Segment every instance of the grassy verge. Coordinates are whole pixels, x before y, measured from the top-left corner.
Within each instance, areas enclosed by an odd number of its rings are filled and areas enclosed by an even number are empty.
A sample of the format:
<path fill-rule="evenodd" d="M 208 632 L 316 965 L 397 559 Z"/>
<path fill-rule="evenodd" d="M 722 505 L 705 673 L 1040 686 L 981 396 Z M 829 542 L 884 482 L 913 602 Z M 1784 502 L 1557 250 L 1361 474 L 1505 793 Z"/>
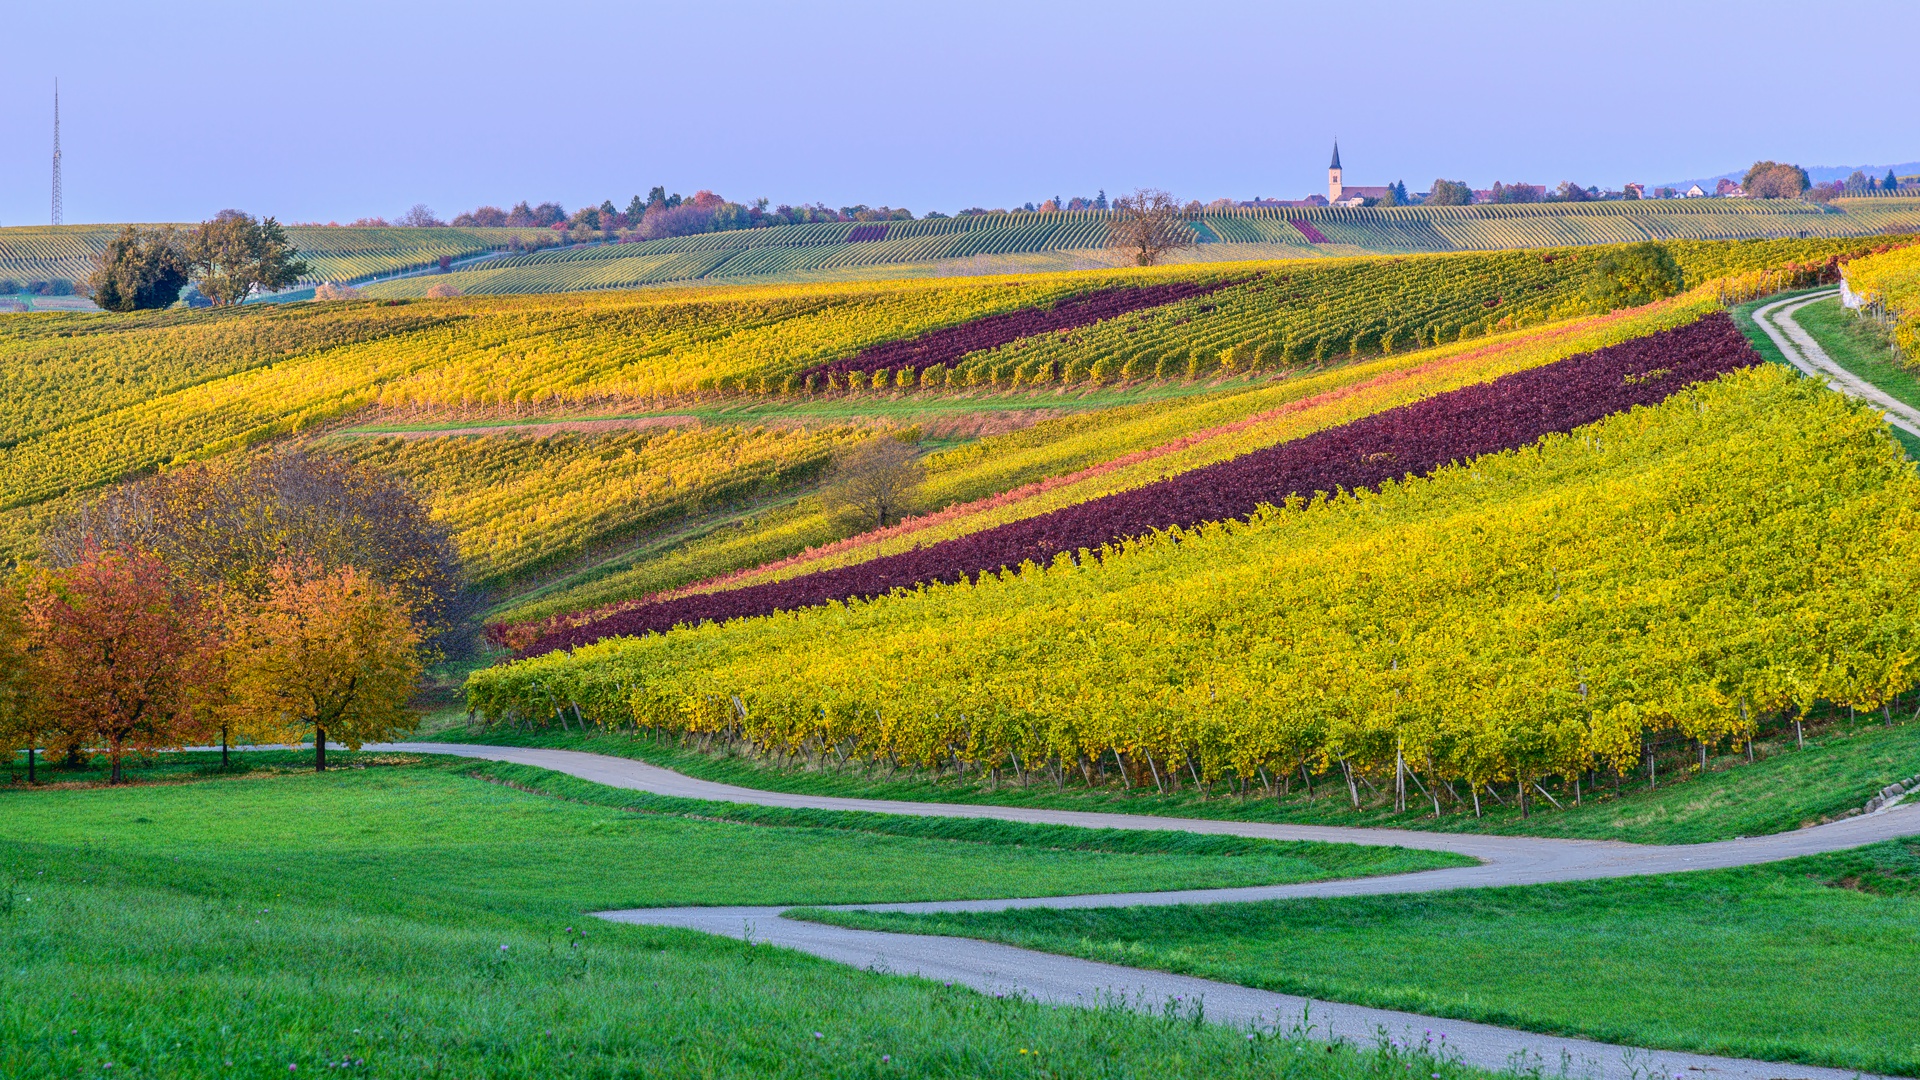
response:
<path fill-rule="evenodd" d="M 1890 354 L 1890 337 L 1877 323 L 1850 314 L 1837 298 L 1808 305 L 1795 315 L 1795 319 L 1821 346 L 1836 363 L 1898 400 L 1910 405 L 1920 406 L 1920 373 L 1903 365 Z M 1892 427 L 1892 434 L 1906 447 L 1909 457 L 1920 461 L 1920 437 Z"/>
<path fill-rule="evenodd" d="M 1920 407 L 1920 374 L 1901 365 L 1888 354 L 1888 337 L 1878 325 L 1847 313 L 1837 298 L 1807 305 L 1794 318 L 1822 347 L 1837 364 L 1901 401 Z M 1744 303 L 1731 310 L 1735 321 L 1757 350 L 1770 361 L 1791 366 L 1753 316 L 1755 309 L 1781 299 L 1802 295 L 1819 290 L 1800 290 Z M 1920 438 L 1893 427 L 1889 432 L 1906 448 L 1909 457 L 1920 461 Z"/>
<path fill-rule="evenodd" d="M 707 884 L 696 872 L 614 906 L 654 906 L 662 904 L 815 902 L 786 896 L 828 891 L 849 899 L 911 892 L 918 899 L 1241 885 L 1329 879 L 1470 864 L 1459 856 L 1397 849 L 979 821 L 930 819 L 722 804 L 615 789 L 533 767 L 411 755 L 342 755 L 347 771 L 313 775 L 306 754 L 267 752 L 260 764 L 236 754 L 229 783 L 154 786 L 138 799 L 111 791 L 0 789 L 0 804 L 37 827 L 36 837 L 67 835 L 116 825 L 111 818 L 87 821 L 86 810 L 125 797 L 182 826 L 193 820 L 189 808 L 212 797 L 270 819 L 288 812 L 281 804 L 295 803 L 307 814 L 332 799 L 367 832 L 393 801 L 443 806 L 433 823 L 412 828 L 407 845 L 519 844 L 555 828 L 554 806 L 598 810 L 590 834 L 609 841 L 588 840 L 578 854 L 584 864 L 667 858 L 699 870 L 749 858 L 757 867 L 743 876 L 736 868 Z M 166 755 L 135 778 L 151 782 L 221 777 L 217 754 Z M 837 857 L 861 863 L 819 879 L 808 863 Z M 0 834 L 26 842 L 27 834 L 0 826 Z M 418 895 L 431 894 L 432 881 L 421 881 Z M 398 831 L 402 823 L 386 819 L 382 827 Z M 71 813 L 79 824 L 48 816 Z"/>
<path fill-rule="evenodd" d="M 313 769 L 312 750 L 234 750 L 223 767 L 218 751 L 143 755 L 132 754 L 123 759 L 123 772 L 129 784 L 168 784 L 238 777 L 256 777 L 310 773 Z M 74 764 L 40 758 L 36 763 L 37 791 L 45 791 L 108 786 L 110 764 L 104 755 L 90 755 Z M 330 767 L 351 770 L 420 764 L 421 756 L 406 754 L 378 754 L 333 750 L 328 757 Z M 28 780 L 27 760 L 23 753 L 4 760 L 5 771 L 0 773 L 0 799 L 11 793 L 23 793 Z"/>
<path fill-rule="evenodd" d="M 1363 809 L 1353 810 L 1341 786 L 1320 779 L 1310 800 L 1296 781 L 1288 798 L 1237 798 L 1223 783 L 1204 791 L 1191 785 L 1169 794 L 1108 787 L 992 786 L 973 780 L 864 767 L 825 769 L 779 764 L 726 749 L 708 752 L 645 732 L 530 732 L 501 728 L 444 730 L 431 737 L 444 741 L 569 748 L 643 760 L 704 779 L 773 791 L 836 796 L 1021 806 L 1311 824 L 1372 826 L 1618 840 L 1648 843 L 1689 843 L 1784 831 L 1831 819 L 1858 808 L 1888 783 L 1920 773 L 1920 722 L 1882 726 L 1877 719 L 1850 721 L 1837 716 L 1817 726 L 1809 722 L 1806 748 L 1796 749 L 1790 728 L 1756 743 L 1756 762 L 1748 764 L 1743 753 L 1711 757 L 1703 774 L 1670 760 L 1661 765 L 1659 785 L 1649 790 L 1644 775 L 1615 789 L 1586 790 L 1578 807 L 1565 792 L 1562 811 L 1541 806 L 1528 818 L 1483 796 L 1484 818 L 1448 805 L 1437 820 L 1415 790 L 1408 812 L 1394 813 L 1385 794 L 1363 789 Z"/>
<path fill-rule="evenodd" d="M 1386 1080 L 1431 1071 L 1459 1080 L 1470 1074 L 1452 1065 L 1345 1048 L 1311 1053 L 1279 1032 L 1246 1033 L 1200 1025 L 1188 1009 L 1146 1018 L 1119 1009 L 1056 1009 L 842 967 L 802 955 L 684 932 L 581 920 L 584 911 L 639 904 L 726 903 L 997 893 L 1085 874 L 1088 868 L 1171 859 L 1217 865 L 1247 857 L 1113 854 L 808 827 L 774 828 L 614 809 L 528 794 L 468 777 L 466 763 L 276 775 L 264 771 L 202 783 L 0 793 L 0 1076 L 212 1077 L 294 1075 L 326 1069 L 364 1077 L 894 1076 L 1292 1076 Z"/>
<path fill-rule="evenodd" d="M 1438 894 L 1213 906 L 910 916 L 851 912 L 809 912 L 805 917 L 861 928 L 977 937 L 1114 963 L 1155 968 L 1294 993 L 1628 1043 L 1920 1076 L 1920 938 L 1920 842 L 1912 840 L 1762 867 L 1649 878 Z"/>
<path fill-rule="evenodd" d="M 1858 317 L 1847 311 L 1837 297 L 1807 305 L 1794 315 L 1795 321 L 1812 336 L 1835 362 L 1901 402 L 1920 408 L 1920 373 L 1901 364 L 1891 353 L 1891 339 L 1884 329 L 1869 319 Z"/>

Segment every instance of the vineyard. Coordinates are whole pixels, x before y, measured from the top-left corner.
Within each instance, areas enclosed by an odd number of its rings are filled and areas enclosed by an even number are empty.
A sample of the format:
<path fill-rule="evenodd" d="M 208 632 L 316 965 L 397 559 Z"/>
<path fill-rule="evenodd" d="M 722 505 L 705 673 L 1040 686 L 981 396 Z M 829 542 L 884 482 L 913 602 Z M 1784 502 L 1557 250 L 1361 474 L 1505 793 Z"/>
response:
<path fill-rule="evenodd" d="M 1200 245 L 1181 256 L 1211 261 L 1567 247 L 1648 241 L 1858 237 L 1920 229 L 1920 200 L 1880 199 L 1838 200 L 1830 210 L 1803 203 L 1711 199 L 1442 207 L 1350 208 L 1333 207 L 1253 208 L 1193 214 L 1189 223 Z M 1056 252 L 1093 252 L 1106 244 L 1108 215 L 1104 210 L 998 214 L 888 223 L 880 239 L 854 236 L 855 223 L 819 223 L 574 248 L 505 257 L 445 279 L 466 293 L 530 293 L 622 288 L 697 280 L 746 282 L 809 279 L 882 267 L 921 267 L 936 274 L 980 257 Z M 431 283 L 407 279 L 377 286 L 381 296 L 422 296 Z"/>
<path fill-rule="evenodd" d="M 669 290 L 546 297 L 479 297 L 395 305 L 343 302 L 136 315 L 37 315 L 0 322 L 0 367 L 15 390 L 0 397 L 0 549 L 15 557 L 31 552 L 33 524 L 77 494 L 133 474 L 310 431 L 366 408 L 486 415 L 653 408 L 689 398 L 762 394 L 881 403 L 909 387 L 931 393 L 1054 393 L 1116 382 L 1256 378 L 1381 355 L 1401 357 L 1418 344 L 1468 342 L 1588 309 L 1582 294 L 1597 249 L 1178 267 L 989 279 Z M 1813 274 L 1870 242 L 1814 239 L 1670 245 L 1690 281 L 1793 260 Z M 831 537 L 815 531 L 771 557 L 784 558 Z M 863 356 L 891 366 L 834 372 L 831 365 Z M 996 493 L 996 489 L 954 493 L 962 501 Z M 1139 298 L 1173 301 L 1134 310 Z"/>
<path fill-rule="evenodd" d="M 597 644 L 475 674 L 470 702 L 494 719 L 551 723 L 562 709 L 596 723 L 729 735 L 784 754 L 1095 784 L 1164 787 L 1176 775 L 1277 792 L 1283 777 L 1317 778 L 1345 795 L 1408 768 L 1440 812 L 1475 806 L 1483 786 L 1632 768 L 1649 733 L 1674 731 L 1709 744 L 1747 739 L 1761 717 L 1820 699 L 1871 709 L 1911 685 L 1920 607 L 1920 480 L 1875 415 L 1755 357 L 1720 319 L 1570 362 L 1564 370 L 1613 406 L 1673 396 L 1522 447 L 1443 467 L 1432 477 L 1261 510 L 1249 520 L 1174 531 L 1023 569 L 863 602 Z M 1413 410 L 1323 443 L 1325 476 L 1384 482 L 1360 454 L 1409 452 L 1424 463 L 1528 438 L 1585 397 L 1566 383 L 1523 375 L 1473 396 L 1480 417 L 1461 431 L 1462 412 Z M 1687 389 L 1687 379 L 1734 371 Z"/>
<path fill-rule="evenodd" d="M 507 612 L 494 635 L 521 648 L 544 634 L 580 627 L 601 616 L 654 600 L 780 580 L 902 553 L 1134 489 L 1431 396 L 1693 321 L 1715 306 L 1711 296 L 1691 295 L 1641 310 L 1578 320 L 1480 342 L 1413 353 L 1275 381 L 1258 381 L 1191 401 L 1148 404 L 1059 420 L 930 455 L 921 497 L 927 512 L 894 526 L 840 539 L 818 515 L 769 521 L 749 535 L 705 551 L 699 544 L 671 563 L 643 565 Z"/>
<path fill-rule="evenodd" d="M 443 257 L 458 259 L 508 247 L 511 243 L 552 243 L 551 230 L 381 227 L 332 227 L 290 226 L 286 233 L 310 268 L 307 281 L 352 281 L 388 273 L 433 266 Z M 90 274 L 94 260 L 121 225 L 76 225 L 72 226 L 20 226 L 0 228 L 0 277 L 27 280 L 62 279 L 78 283 Z"/>
<path fill-rule="evenodd" d="M 711 506 L 777 490 L 817 477 L 839 447 L 865 435 L 858 428 L 710 427 L 684 423 L 639 430 L 529 437 L 510 434 L 326 439 L 323 446 L 405 478 L 426 497 L 433 515 L 451 528 L 475 583 L 484 588 L 502 588 L 549 568 L 568 564 L 602 546 Z"/>
<path fill-rule="evenodd" d="M 1847 265 L 1846 278 L 1849 286 L 1869 313 L 1892 324 L 1892 335 L 1897 347 L 1909 365 L 1920 364 L 1920 246 L 1912 246 L 1854 260 Z"/>
<path fill-rule="evenodd" d="M 383 405 L 445 407 L 519 402 L 559 406 L 701 393 L 1052 387 L 1275 370 L 1467 339 L 1586 312 L 1583 290 L 1600 248 L 1251 265 L 1241 264 L 1035 275 L 976 282 L 937 281 L 774 287 L 759 292 L 683 290 L 629 301 L 468 300 L 464 309 L 518 319 L 518 332 L 498 348 L 463 343 L 429 373 L 383 389 Z M 1873 240 L 1676 242 L 1668 246 L 1691 282 L 1793 261 L 1816 263 L 1870 249 Z M 1078 320 L 1101 290 L 1133 289 L 1155 298 L 1181 295 L 1174 285 L 1193 290 L 1187 298 L 1084 324 Z M 954 348 L 999 342 L 998 333 L 1038 327 L 1006 343 L 953 356 Z"/>
<path fill-rule="evenodd" d="M 610 636 L 641 634 L 846 600 L 878 597 L 894 590 L 963 580 L 1088 551 L 1163 531 L 1245 516 L 1263 506 L 1378 485 L 1401 476 L 1418 476 L 1446 463 L 1520 445 L 1626 408 L 1663 399 L 1673 388 L 1757 359 L 1728 317 L 1719 313 L 1672 330 L 1437 395 L 1146 485 L 913 549 L 795 577 L 655 602 L 555 632 L 531 644 L 530 654 L 573 648 Z"/>

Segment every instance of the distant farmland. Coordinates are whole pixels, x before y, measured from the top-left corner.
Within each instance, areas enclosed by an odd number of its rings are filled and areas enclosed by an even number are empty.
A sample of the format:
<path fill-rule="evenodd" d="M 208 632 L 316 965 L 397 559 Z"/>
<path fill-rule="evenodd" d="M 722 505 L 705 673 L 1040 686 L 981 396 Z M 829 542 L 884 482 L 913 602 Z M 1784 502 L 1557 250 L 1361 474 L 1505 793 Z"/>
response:
<path fill-rule="evenodd" d="M 1107 264 L 1107 211 L 1070 211 L 978 215 L 880 223 L 835 222 L 721 232 L 640 242 L 577 245 L 514 253 L 509 249 L 553 242 L 551 229 L 290 227 L 289 234 L 312 268 L 307 281 L 358 281 L 498 252 L 496 256 L 454 273 L 375 283 L 370 294 L 387 297 L 420 296 L 438 282 L 468 293 L 547 293 L 629 288 L 683 282 L 766 283 L 1069 270 Z M 1851 237 L 1920 229 L 1920 199 L 1842 199 L 1827 208 L 1804 203 L 1716 199 L 1449 207 L 1239 209 L 1190 216 L 1197 245 L 1178 254 L 1178 261 L 1231 261 L 1575 246 L 1653 240 Z M 0 278 L 80 280 L 118 225 L 0 228 Z"/>
<path fill-rule="evenodd" d="M 1108 214 L 1100 210 L 987 215 L 863 225 L 849 222 L 812 224 L 540 251 L 496 259 L 446 278 L 382 283 L 373 292 L 385 296 L 423 295 L 434 281 L 447 281 L 466 293 L 536 293 L 626 288 L 686 281 L 770 282 L 1076 269 L 1095 264 L 1105 255 Z M 1848 237 L 1920 228 L 1920 200 L 1878 199 L 1839 200 L 1831 210 L 1804 203 L 1708 199 L 1597 203 L 1376 208 L 1259 208 L 1192 215 L 1188 220 L 1199 245 L 1179 254 L 1180 261 L 1219 261 L 1556 247 L 1656 240 Z"/>

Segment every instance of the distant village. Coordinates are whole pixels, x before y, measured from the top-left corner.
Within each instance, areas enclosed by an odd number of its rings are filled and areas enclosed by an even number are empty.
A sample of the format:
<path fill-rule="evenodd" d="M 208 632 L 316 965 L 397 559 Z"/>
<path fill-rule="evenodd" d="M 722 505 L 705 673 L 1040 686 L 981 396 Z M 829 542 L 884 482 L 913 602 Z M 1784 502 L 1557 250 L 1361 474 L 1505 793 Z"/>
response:
<path fill-rule="evenodd" d="M 1337 141 L 1328 170 L 1327 194 L 1314 193 L 1296 201 L 1257 197 L 1237 203 L 1244 208 L 1345 206 L 1448 205 L 1751 197 L 1740 183 L 1721 177 L 1710 191 L 1695 183 L 1684 189 L 1668 186 L 1651 188 L 1642 183 L 1628 183 L 1618 190 L 1564 183 L 1553 188 L 1521 182 L 1512 184 L 1495 183 L 1490 189 L 1474 189 L 1461 182 L 1438 180 L 1430 191 L 1408 192 L 1403 182 L 1382 186 L 1346 184 Z M 1920 195 L 1920 176 L 1869 177 L 1857 172 L 1850 178 L 1824 185 L 1808 185 L 1804 192 L 1812 198 L 1884 194 Z"/>

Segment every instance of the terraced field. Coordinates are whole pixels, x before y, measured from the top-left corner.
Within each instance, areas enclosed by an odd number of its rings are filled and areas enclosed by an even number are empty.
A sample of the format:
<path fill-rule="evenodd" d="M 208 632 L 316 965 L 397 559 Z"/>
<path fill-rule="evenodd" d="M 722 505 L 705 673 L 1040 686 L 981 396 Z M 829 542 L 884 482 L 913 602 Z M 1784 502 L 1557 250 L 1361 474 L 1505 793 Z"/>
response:
<path fill-rule="evenodd" d="M 311 269 L 305 282 L 348 281 L 434 265 L 443 257 L 458 259 L 509 247 L 513 243 L 551 243 L 553 238 L 549 229 L 505 229 L 290 226 L 287 234 Z M 20 226 L 0 228 L 0 277 L 22 280 L 83 280 L 91 271 L 93 261 L 121 225 L 72 225 L 68 226 Z"/>
<path fill-rule="evenodd" d="M 1837 200 L 1828 210 L 1811 204 L 1708 199 L 1594 203 L 1375 208 L 1255 208 L 1194 214 L 1188 222 L 1200 245 L 1177 256 L 1184 261 L 1205 261 L 1540 248 L 1666 240 L 1852 237 L 1920 228 L 1920 200 L 1878 199 Z M 808 281 L 859 277 L 881 268 L 923 274 L 975 272 L 982 259 L 1049 254 L 1058 257 L 1099 258 L 1107 236 L 1107 211 L 996 214 L 890 223 L 853 241 L 854 223 L 821 223 L 579 248 L 504 258 L 447 279 L 466 293 L 520 293 L 632 287 L 697 279 L 720 281 Z M 403 281 L 378 286 L 382 296 L 423 296 L 429 282 Z"/>

